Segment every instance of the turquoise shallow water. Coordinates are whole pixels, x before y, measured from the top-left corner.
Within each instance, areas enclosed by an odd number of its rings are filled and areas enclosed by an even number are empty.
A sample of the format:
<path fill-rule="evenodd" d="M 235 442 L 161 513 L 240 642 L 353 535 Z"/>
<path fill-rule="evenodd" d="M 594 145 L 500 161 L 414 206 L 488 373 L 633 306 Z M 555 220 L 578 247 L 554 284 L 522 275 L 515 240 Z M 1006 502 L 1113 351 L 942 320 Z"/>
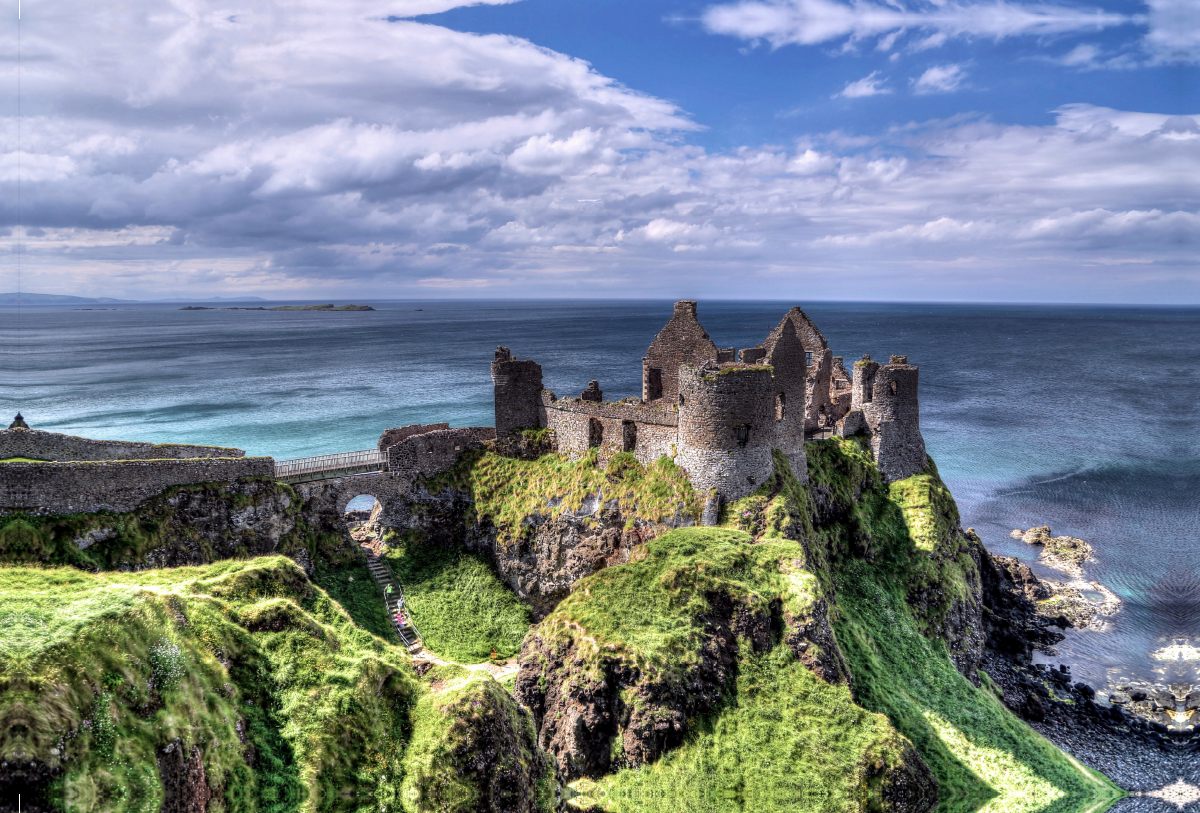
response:
<path fill-rule="evenodd" d="M 1073 633 L 1060 648 L 1060 659 L 1097 686 L 1122 677 L 1194 680 L 1195 664 L 1157 661 L 1150 654 L 1175 641 L 1200 646 L 1200 501 L 1200 309 L 801 303 L 847 363 L 868 352 L 877 359 L 904 352 L 921 368 L 922 422 L 927 445 L 959 502 L 965 524 L 975 527 L 994 551 L 1033 560 L 1032 551 L 1008 532 L 1042 524 L 1093 543 L 1098 559 L 1088 571 L 1126 600 L 1110 631 Z M 609 398 L 640 393 L 640 358 L 671 312 L 670 302 L 382 302 L 366 313 L 298 313 L 214 310 L 185 312 L 168 305 L 113 306 L 124 310 L 33 309 L 24 311 L 18 332 L 14 310 L 0 311 L 0 415 L 22 410 L 35 428 L 106 438 L 222 444 L 283 458 L 372 447 L 383 428 L 445 419 L 453 425 L 489 425 L 492 417 L 488 362 L 497 343 L 542 363 L 548 388 L 575 395 L 596 377 Z M 719 346 L 757 344 L 792 303 L 700 303 L 700 319 Z"/>

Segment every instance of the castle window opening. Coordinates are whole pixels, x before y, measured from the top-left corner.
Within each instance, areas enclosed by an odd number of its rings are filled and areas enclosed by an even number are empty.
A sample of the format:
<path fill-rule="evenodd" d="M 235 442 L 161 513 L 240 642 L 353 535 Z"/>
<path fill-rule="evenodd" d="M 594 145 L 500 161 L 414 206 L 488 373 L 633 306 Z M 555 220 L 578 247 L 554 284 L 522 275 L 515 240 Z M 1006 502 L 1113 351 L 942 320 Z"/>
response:
<path fill-rule="evenodd" d="M 678 399 L 678 403 L 681 407 L 685 405 L 685 398 L 683 394 L 681 392 Z"/>
<path fill-rule="evenodd" d="M 806 365 L 811 366 L 813 362 L 813 353 L 806 351 L 805 354 Z"/>
<path fill-rule="evenodd" d="M 785 404 L 786 398 L 784 393 L 778 393 L 776 401 L 776 420 L 783 420 L 785 416 Z"/>
<path fill-rule="evenodd" d="M 663 397 L 663 372 L 661 368 L 649 368 L 647 375 L 647 387 L 646 400 L 655 400 Z"/>
<path fill-rule="evenodd" d="M 826 409 L 825 405 L 821 405 L 819 409 L 817 421 L 819 426 L 825 426 L 827 422 L 827 418 Z"/>
<path fill-rule="evenodd" d="M 602 445 L 603 439 L 603 424 L 598 418 L 589 418 L 588 427 L 588 447 L 598 447 Z"/>
<path fill-rule="evenodd" d="M 894 395 L 898 393 L 898 382 L 894 380 L 889 383 L 890 394 Z"/>
<path fill-rule="evenodd" d="M 635 451 L 637 442 L 637 427 L 635 422 L 631 420 L 624 420 L 622 423 L 622 452 L 631 452 Z"/>
<path fill-rule="evenodd" d="M 745 446 L 749 440 L 750 432 L 752 427 L 748 424 L 743 424 L 735 429 L 737 443 L 741 446 Z"/>
<path fill-rule="evenodd" d="M 873 401 L 873 382 L 868 382 L 864 384 L 864 402 L 869 403 Z"/>

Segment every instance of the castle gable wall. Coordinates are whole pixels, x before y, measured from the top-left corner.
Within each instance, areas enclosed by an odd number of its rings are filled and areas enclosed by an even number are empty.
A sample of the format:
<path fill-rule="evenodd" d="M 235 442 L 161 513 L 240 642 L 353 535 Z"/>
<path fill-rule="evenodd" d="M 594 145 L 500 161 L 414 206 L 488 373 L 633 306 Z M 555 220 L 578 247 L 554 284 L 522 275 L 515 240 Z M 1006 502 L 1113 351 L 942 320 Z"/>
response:
<path fill-rule="evenodd" d="M 680 301 L 675 304 L 673 315 L 651 344 L 643 360 L 643 400 L 648 402 L 661 400 L 673 404 L 679 393 L 679 368 L 686 364 L 701 366 L 708 362 L 718 363 L 719 350 L 697 320 L 697 303 L 693 301 Z"/>
<path fill-rule="evenodd" d="M 12 458 L 26 458 L 43 461 L 153 460 L 205 458 L 244 458 L 245 452 L 240 449 L 179 444 L 162 444 L 109 440 L 99 440 L 31 429 L 0 430 L 0 460 Z"/>

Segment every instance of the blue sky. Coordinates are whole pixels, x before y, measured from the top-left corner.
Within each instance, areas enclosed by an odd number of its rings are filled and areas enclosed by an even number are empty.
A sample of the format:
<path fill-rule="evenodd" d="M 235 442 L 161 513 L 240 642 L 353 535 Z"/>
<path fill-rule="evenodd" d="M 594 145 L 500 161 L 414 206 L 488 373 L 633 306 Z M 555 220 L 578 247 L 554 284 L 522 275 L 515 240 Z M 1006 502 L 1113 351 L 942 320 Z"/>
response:
<path fill-rule="evenodd" d="M 1200 71 L 1176 62 L 1155 64 L 1140 52 L 1147 26 L 1133 22 L 1092 30 L 1069 31 L 1047 36 L 1014 36 L 998 40 L 983 36 L 953 39 L 938 47 L 914 51 L 910 45 L 928 37 L 928 32 L 904 32 L 888 50 L 879 50 L 880 36 L 846 49 L 847 38 L 836 38 L 814 45 L 773 45 L 767 41 L 713 33 L 704 23 L 704 13 L 718 4 L 710 2 L 639 2 L 635 0 L 523 0 L 519 3 L 462 7 L 418 19 L 464 32 L 513 35 L 590 62 L 597 71 L 636 89 L 674 102 L 706 129 L 688 139 L 711 150 L 729 150 L 752 143 L 785 143 L 817 133 L 840 129 L 852 133 L 877 133 L 888 126 L 964 115 L 983 115 L 1010 124 L 1049 125 L 1061 105 L 1076 104 L 1187 115 L 1200 111 Z M 954 92 L 917 92 L 913 84 L 927 71 L 949 65 L 960 67 Z M 1147 12 L 1142 3 L 1112 2 L 1069 6 L 1135 18 Z M 882 93 L 857 99 L 838 96 L 847 85 L 874 74 Z M 1095 66 L 1120 58 L 1126 68 L 1101 70 Z M 1073 54 L 1074 64 L 1061 64 Z"/>
<path fill-rule="evenodd" d="M 16 20 L 0 21 L 0 225 L 9 259 L 0 288 L 15 288 L 16 244 L 21 242 L 25 291 L 141 298 L 253 295 L 297 298 L 612 297 L 1200 303 L 1200 5 L 1193 0 L 1130 2 L 1021 2 L 1017 0 L 736 0 L 663 2 L 535 0 L 465 4 L 459 0 L 221 0 L 131 0 L 120 5 L 32 0 L 21 21 L 22 141 L 18 152 Z M 23 205 L 15 207 L 19 164 Z"/>

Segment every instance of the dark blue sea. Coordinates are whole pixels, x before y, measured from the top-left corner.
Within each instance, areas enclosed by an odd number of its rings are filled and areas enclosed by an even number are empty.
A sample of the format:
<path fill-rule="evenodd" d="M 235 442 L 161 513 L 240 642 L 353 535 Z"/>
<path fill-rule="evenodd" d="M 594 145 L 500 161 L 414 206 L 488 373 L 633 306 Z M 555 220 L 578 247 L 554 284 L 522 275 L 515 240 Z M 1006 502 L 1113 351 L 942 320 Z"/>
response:
<path fill-rule="evenodd" d="M 791 304 L 800 304 L 821 328 L 834 351 L 850 362 L 868 352 L 876 359 L 902 353 L 921 368 L 922 426 L 927 445 L 958 501 L 965 525 L 976 528 L 993 551 L 1036 563 L 1036 552 L 1010 536 L 1010 530 L 1040 525 L 1090 541 L 1098 553 L 1087 574 L 1112 588 L 1126 602 L 1107 632 L 1073 632 L 1055 657 L 1098 688 L 1132 679 L 1196 682 L 1197 661 L 1160 660 L 1164 646 L 1185 657 L 1200 644 L 1200 317 L 1198 309 L 885 304 L 700 302 L 700 319 L 719 346 L 749 347 L 761 341 Z M 180 311 L 177 305 L 112 305 L 119 310 L 24 309 L 19 332 L 15 310 L 0 310 L 0 415 L 22 411 L 34 428 L 104 438 L 227 445 L 278 458 L 371 448 L 386 427 L 443 420 L 459 426 L 492 424 L 489 362 L 497 343 L 542 363 L 548 388 L 576 396 L 594 377 L 609 398 L 640 394 L 640 358 L 673 309 L 670 302 L 372 302 L 375 312 L 339 313 L 222 310 Z"/>

